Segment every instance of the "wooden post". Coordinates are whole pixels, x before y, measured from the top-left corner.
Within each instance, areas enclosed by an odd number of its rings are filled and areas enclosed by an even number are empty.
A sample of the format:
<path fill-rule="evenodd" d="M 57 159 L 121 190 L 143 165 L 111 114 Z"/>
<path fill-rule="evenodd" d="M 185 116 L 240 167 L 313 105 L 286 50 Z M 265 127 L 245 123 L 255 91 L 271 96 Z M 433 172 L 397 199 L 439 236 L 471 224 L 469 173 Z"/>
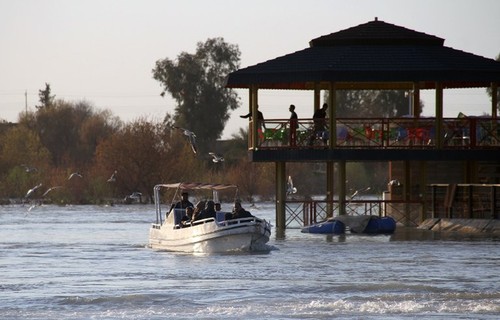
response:
<path fill-rule="evenodd" d="M 329 149 L 333 149 L 337 146 L 336 123 L 337 119 L 336 112 L 336 87 L 334 82 L 330 82 L 329 95 L 328 109 L 329 121 Z"/>
<path fill-rule="evenodd" d="M 416 81 L 413 85 L 413 96 L 412 113 L 415 118 L 419 118 L 421 114 L 420 105 L 420 92 L 419 85 Z"/>
<path fill-rule="evenodd" d="M 286 186 L 287 182 L 286 177 L 286 162 L 275 162 L 276 172 L 276 228 L 282 230 L 286 230 Z"/>
<path fill-rule="evenodd" d="M 326 194 L 327 208 L 327 217 L 333 217 L 333 209 L 334 187 L 334 162 L 329 160 L 326 164 L 326 173 L 327 177 L 326 186 L 327 190 Z"/>
<path fill-rule="evenodd" d="M 491 218 L 493 219 L 497 219 L 499 218 L 498 215 L 496 208 L 496 186 L 492 185 L 494 186 L 491 186 L 490 205 Z"/>
<path fill-rule="evenodd" d="M 410 226 L 410 219 L 411 211 L 410 207 L 409 202 L 411 198 L 411 165 L 410 161 L 406 160 L 404 162 L 404 181 L 403 188 L 404 194 L 403 196 L 405 204 L 404 203 L 405 211 L 405 224 L 406 226 Z"/>
<path fill-rule="evenodd" d="M 346 210 L 346 160 L 342 160 L 338 162 L 338 166 L 339 194 L 338 193 L 339 201 L 339 215 L 346 215 L 347 211 Z"/>
<path fill-rule="evenodd" d="M 492 105 L 491 114 L 493 119 L 496 119 L 498 111 L 497 112 L 498 98 L 498 84 L 496 83 L 491 83 L 491 89 L 492 97 L 491 102 L 492 100 Z"/>
<path fill-rule="evenodd" d="M 258 110 L 258 90 L 257 86 L 253 85 L 252 87 L 251 85 L 251 111 L 252 115 L 251 130 L 251 136 L 252 136 L 251 140 L 252 142 L 251 147 L 252 151 L 257 149 L 259 145 L 258 128 L 259 128 L 258 123 L 257 108 Z"/>
<path fill-rule="evenodd" d="M 438 82 L 437 81 L 435 90 L 436 92 L 436 111 L 435 109 L 436 117 L 435 121 L 436 143 L 436 147 L 439 149 L 443 147 L 443 135 L 442 137 L 443 131 L 443 91 L 442 84 Z"/>
<path fill-rule="evenodd" d="M 320 95 L 321 93 L 320 84 L 316 82 L 314 85 L 314 98 L 313 105 L 314 111 L 318 110 L 320 107 L 320 102 L 321 98 Z"/>

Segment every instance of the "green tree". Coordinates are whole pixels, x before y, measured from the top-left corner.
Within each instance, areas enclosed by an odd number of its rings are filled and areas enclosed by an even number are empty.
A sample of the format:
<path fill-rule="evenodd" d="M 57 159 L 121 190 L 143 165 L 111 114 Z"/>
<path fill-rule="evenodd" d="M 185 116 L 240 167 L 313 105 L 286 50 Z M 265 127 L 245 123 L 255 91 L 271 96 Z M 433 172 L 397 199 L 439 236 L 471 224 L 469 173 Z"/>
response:
<path fill-rule="evenodd" d="M 100 140 L 104 139 L 120 127 L 121 123 L 117 118 L 111 116 L 110 111 L 95 112 L 90 104 L 84 101 L 75 103 L 68 102 L 61 100 L 56 100 L 48 107 L 40 108 L 34 113 L 23 113 L 20 117 L 20 124 L 21 124 L 35 131 L 39 136 L 42 143 L 50 152 L 52 156 L 52 163 L 57 167 L 64 164 L 68 166 L 81 166 L 89 162 L 93 159 L 96 147 Z"/>
<path fill-rule="evenodd" d="M 51 90 L 50 85 L 49 83 L 45 83 L 45 89 L 43 90 L 39 90 L 39 100 L 41 104 L 41 105 L 35 107 L 38 108 L 50 107 L 55 100 L 55 95 L 51 95 Z"/>
<path fill-rule="evenodd" d="M 164 96 L 168 92 L 177 102 L 173 119 L 174 124 L 192 131 L 196 133 L 201 151 L 206 151 L 208 146 L 221 136 L 229 116 L 229 111 L 239 107 L 239 98 L 235 91 L 224 88 L 226 76 L 239 68 L 240 53 L 238 46 L 226 43 L 222 38 L 212 38 L 203 43 L 199 41 L 195 54 L 183 52 L 178 56 L 176 62 L 168 58 L 156 61 L 156 66 L 153 70 L 153 78 L 161 83 L 163 90 L 160 95 Z"/>
<path fill-rule="evenodd" d="M 152 197 L 152 191 L 155 184 L 174 181 L 177 173 L 187 172 L 192 173 L 190 169 L 193 165 L 189 159 L 193 159 L 188 146 L 182 144 L 177 140 L 171 138 L 172 132 L 161 123 L 147 121 L 146 119 L 139 119 L 126 125 L 119 131 L 99 144 L 96 154 L 96 164 L 100 168 L 101 176 L 108 176 L 116 170 L 116 180 L 113 184 L 115 194 L 122 197 L 136 191 L 140 191 L 146 197 Z M 188 166 L 181 169 L 181 166 Z"/>
<path fill-rule="evenodd" d="M 409 114 L 409 109 L 410 97 L 408 96 L 408 92 L 401 90 L 340 90 L 336 92 L 337 104 L 337 116 L 342 117 L 358 117 L 362 115 L 367 118 L 372 117 L 398 117 Z M 325 94 L 325 101 L 328 101 L 328 91 Z"/>
<path fill-rule="evenodd" d="M 3 197 L 22 197 L 28 189 L 43 181 L 44 176 L 49 164 L 50 153 L 41 143 L 36 133 L 21 125 L 18 125 L 11 128 L 0 136 L 0 189 L 5 189 L 1 193 Z M 33 171 L 28 172 L 25 166 L 34 167 Z"/>

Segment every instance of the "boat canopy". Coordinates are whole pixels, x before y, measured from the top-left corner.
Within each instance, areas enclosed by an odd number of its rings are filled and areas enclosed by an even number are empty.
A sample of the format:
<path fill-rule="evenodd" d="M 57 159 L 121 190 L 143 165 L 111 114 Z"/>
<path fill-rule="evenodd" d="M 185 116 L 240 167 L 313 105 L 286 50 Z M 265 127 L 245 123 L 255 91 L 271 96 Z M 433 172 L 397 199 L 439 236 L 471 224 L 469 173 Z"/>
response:
<path fill-rule="evenodd" d="M 228 189 L 233 188 L 238 188 L 238 186 L 233 184 L 217 184 L 207 183 L 185 182 L 178 182 L 180 183 L 166 184 L 161 184 L 156 186 L 157 188 L 161 188 L 162 187 L 167 188 L 187 190 L 216 190 L 216 191 Z"/>

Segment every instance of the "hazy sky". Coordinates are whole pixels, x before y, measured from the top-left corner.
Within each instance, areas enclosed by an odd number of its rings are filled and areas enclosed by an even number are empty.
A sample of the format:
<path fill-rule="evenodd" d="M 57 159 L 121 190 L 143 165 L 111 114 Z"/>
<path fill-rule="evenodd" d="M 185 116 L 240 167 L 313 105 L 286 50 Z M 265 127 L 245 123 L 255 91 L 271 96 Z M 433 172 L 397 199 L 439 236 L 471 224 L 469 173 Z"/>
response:
<path fill-rule="evenodd" d="M 38 101 L 38 91 L 50 83 L 53 95 L 68 101 L 88 101 L 97 109 L 109 109 L 123 120 L 128 121 L 143 117 L 162 119 L 166 112 L 174 112 L 174 100 L 160 97 L 161 87 L 151 76 L 156 60 L 167 58 L 174 59 L 183 51 L 194 53 L 197 42 L 203 42 L 209 38 L 222 37 L 229 43 L 238 45 L 241 52 L 241 68 L 306 48 L 311 39 L 372 21 L 376 17 L 383 21 L 444 38 L 446 46 L 494 59 L 500 52 L 500 0 L 411 0 L 361 1 L 314 0 L 310 1 L 280 0 L 258 0 L 246 1 L 224 0 L 199 1 L 187 0 L 172 1 L 124 0 L 0 0 L 0 119 L 16 122 L 19 113 L 25 110 L 25 91 L 28 109 L 33 110 Z M 289 118 L 288 104 L 295 103 L 299 117 L 308 118 L 312 117 L 312 92 L 276 91 L 263 91 L 259 91 L 259 105 L 266 118 Z M 460 111 L 470 115 L 489 112 L 490 103 L 484 89 L 468 90 L 444 90 L 445 116 L 454 116 Z M 248 90 L 238 90 L 243 107 L 233 112 L 223 136 L 227 137 L 248 124 L 237 116 L 248 111 Z M 421 93 L 426 106 L 424 114 L 433 110 L 434 91 Z"/>

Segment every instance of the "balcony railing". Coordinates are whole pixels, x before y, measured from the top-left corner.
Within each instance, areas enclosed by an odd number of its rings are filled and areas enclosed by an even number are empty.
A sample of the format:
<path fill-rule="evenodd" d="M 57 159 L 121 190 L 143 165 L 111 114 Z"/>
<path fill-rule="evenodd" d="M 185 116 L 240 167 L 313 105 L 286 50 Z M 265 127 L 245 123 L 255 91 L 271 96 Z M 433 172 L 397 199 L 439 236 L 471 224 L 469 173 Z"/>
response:
<path fill-rule="evenodd" d="M 474 149 L 497 148 L 500 144 L 500 120 L 489 118 L 444 118 L 440 130 L 436 130 L 436 118 L 338 118 L 336 124 L 336 148 L 367 148 L 390 149 L 437 148 Z M 265 129 L 259 129 L 256 147 L 260 149 L 303 148 L 327 148 L 329 144 L 329 134 L 328 119 L 319 131 L 311 119 L 298 119 L 298 128 L 294 130 L 290 128 L 290 123 L 288 119 L 265 120 Z M 252 148 L 251 135 L 250 129 L 249 147 Z M 440 131 L 440 138 L 436 135 Z"/>

